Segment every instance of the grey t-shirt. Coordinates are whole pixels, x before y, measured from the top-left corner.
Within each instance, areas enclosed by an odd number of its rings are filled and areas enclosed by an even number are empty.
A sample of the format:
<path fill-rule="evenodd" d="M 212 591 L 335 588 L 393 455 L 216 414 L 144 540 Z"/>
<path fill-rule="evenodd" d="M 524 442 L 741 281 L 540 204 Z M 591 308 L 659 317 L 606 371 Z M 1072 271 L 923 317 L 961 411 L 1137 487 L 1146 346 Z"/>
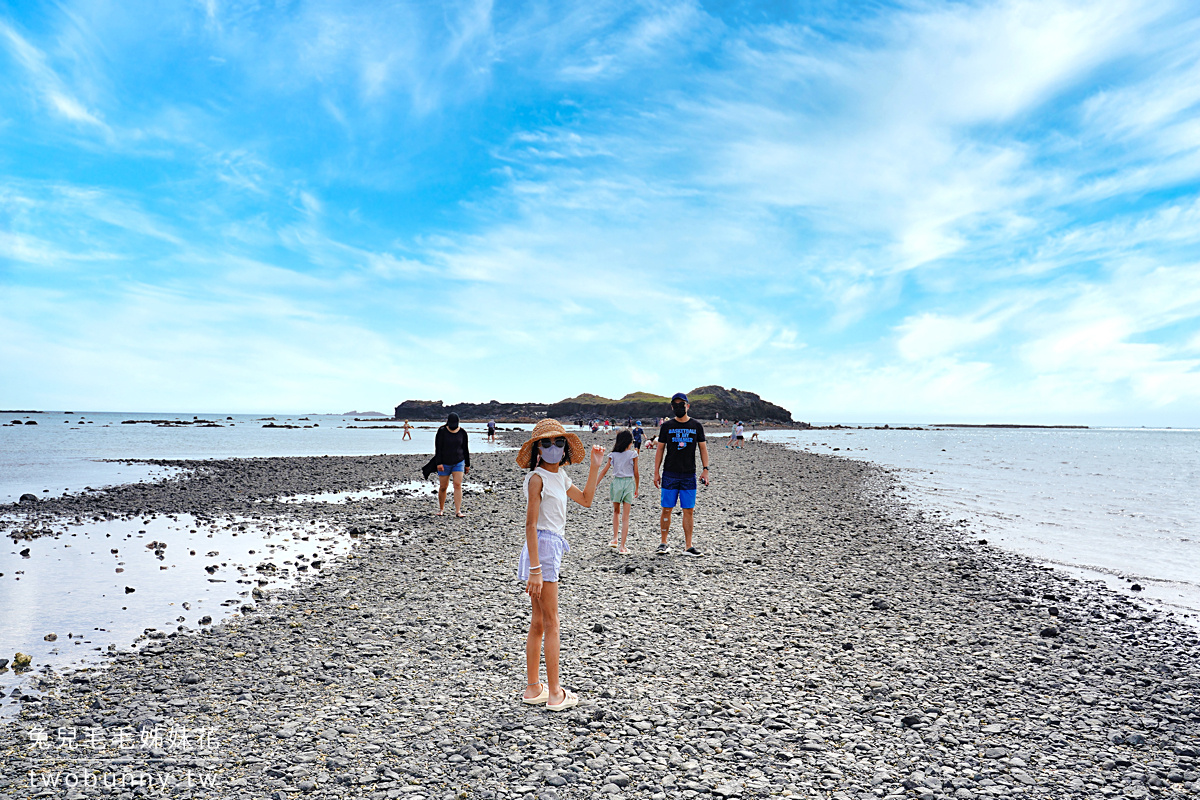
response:
<path fill-rule="evenodd" d="M 608 456 L 612 465 L 614 477 L 634 477 L 634 472 L 633 460 L 637 457 L 637 451 L 632 448 L 629 448 L 622 452 L 612 452 Z"/>

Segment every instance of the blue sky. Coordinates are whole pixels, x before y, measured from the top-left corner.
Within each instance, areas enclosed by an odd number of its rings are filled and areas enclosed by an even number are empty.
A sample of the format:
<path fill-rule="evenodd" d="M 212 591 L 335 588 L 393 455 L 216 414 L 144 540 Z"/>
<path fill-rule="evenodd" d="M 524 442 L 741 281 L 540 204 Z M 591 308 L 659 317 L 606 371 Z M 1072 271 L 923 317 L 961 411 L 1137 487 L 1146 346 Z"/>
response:
<path fill-rule="evenodd" d="M 85 410 L 298 411 L 386 410 L 403 399 L 550 401 L 579 393 L 669 392 L 714 383 L 756 391 L 810 421 L 996 421 L 1200 425 L 1200 17 L 1194 2 L 823 3 L 653 2 L 108 2 L 0 3 L 0 407 Z"/>

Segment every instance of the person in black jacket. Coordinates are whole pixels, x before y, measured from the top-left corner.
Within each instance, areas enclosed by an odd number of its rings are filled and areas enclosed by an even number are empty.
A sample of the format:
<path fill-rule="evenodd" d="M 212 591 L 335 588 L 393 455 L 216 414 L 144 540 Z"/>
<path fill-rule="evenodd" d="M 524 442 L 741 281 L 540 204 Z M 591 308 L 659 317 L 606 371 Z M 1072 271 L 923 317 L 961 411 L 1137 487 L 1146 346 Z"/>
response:
<path fill-rule="evenodd" d="M 438 428 L 435 437 L 435 453 L 431 464 L 435 465 L 439 478 L 438 500 L 439 508 L 437 515 L 443 517 L 449 481 L 453 478 L 454 490 L 454 504 L 457 517 L 464 517 L 462 510 L 462 485 L 464 474 L 470 474 L 470 459 L 467 432 L 460 427 L 458 414 L 450 413 L 446 424 Z"/>

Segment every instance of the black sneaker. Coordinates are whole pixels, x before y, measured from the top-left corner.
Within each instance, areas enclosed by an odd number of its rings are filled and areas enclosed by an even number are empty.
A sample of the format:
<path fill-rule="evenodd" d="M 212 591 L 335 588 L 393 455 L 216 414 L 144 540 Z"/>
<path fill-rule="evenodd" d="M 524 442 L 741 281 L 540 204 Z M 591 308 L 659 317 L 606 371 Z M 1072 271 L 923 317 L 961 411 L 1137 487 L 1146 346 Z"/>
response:
<path fill-rule="evenodd" d="M 685 555 L 694 556 L 701 556 L 704 554 L 695 547 L 691 547 L 683 551 Z"/>
<path fill-rule="evenodd" d="M 658 555 L 663 555 L 669 552 L 667 544 L 661 543 L 657 548 L 655 552 Z"/>

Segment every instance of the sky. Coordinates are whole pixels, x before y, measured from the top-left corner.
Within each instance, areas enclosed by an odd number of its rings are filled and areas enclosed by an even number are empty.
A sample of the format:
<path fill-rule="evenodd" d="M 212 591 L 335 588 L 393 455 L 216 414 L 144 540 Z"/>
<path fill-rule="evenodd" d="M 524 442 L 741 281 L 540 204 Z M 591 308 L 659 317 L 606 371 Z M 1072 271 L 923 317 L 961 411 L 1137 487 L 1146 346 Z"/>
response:
<path fill-rule="evenodd" d="M 0 3 L 0 408 L 230 412 L 386 411 L 404 399 L 552 401 L 585 392 L 617 397 L 636 390 L 667 394 L 712 383 L 756 392 L 803 420 L 1200 426 L 1200 7 L 1190 0 L 939 2 L 608 2 L 388 2 L 64 0 L 56 3 Z"/>

